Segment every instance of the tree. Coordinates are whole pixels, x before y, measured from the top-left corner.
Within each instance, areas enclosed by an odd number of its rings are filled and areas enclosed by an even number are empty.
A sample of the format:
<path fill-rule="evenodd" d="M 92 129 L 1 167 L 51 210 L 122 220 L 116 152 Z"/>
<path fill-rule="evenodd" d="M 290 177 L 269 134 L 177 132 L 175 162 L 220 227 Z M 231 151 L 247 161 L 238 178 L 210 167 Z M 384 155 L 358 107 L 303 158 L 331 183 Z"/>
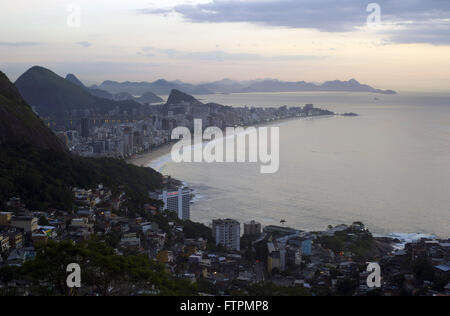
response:
<path fill-rule="evenodd" d="M 31 294 L 46 295 L 67 295 L 71 294 L 70 290 L 66 285 L 67 274 L 66 269 L 68 264 L 75 263 L 80 264 L 82 275 L 82 288 L 91 290 L 92 294 L 97 294 L 105 296 L 116 295 L 132 295 L 139 294 L 139 291 L 152 291 L 148 293 L 167 295 L 177 295 L 184 296 L 197 294 L 197 287 L 189 282 L 173 280 L 165 271 L 164 267 L 149 260 L 147 256 L 141 255 L 120 256 L 102 240 L 95 238 L 87 242 L 80 244 L 76 244 L 70 241 L 57 242 L 51 241 L 46 245 L 37 245 L 36 250 L 37 254 L 35 260 L 27 262 L 20 270 L 20 274 L 33 282 L 36 293 Z"/>
<path fill-rule="evenodd" d="M 49 226 L 49 222 L 45 216 L 42 216 L 39 218 L 38 225 L 43 226 Z"/>
<path fill-rule="evenodd" d="M 337 294 L 341 296 L 352 296 L 354 293 L 357 287 L 356 282 L 353 281 L 349 279 L 345 279 L 345 280 L 340 281 L 337 286 Z"/>

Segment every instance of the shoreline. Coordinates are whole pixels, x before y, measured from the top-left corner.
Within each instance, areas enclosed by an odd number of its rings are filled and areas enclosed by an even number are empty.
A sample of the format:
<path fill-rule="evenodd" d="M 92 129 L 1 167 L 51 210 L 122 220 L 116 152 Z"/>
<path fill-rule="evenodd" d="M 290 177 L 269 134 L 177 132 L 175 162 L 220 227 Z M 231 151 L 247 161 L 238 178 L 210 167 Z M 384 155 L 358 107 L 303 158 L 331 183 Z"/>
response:
<path fill-rule="evenodd" d="M 158 147 L 151 151 L 146 153 L 136 154 L 135 157 L 126 159 L 125 161 L 136 166 L 141 167 L 147 167 L 170 154 L 172 146 L 175 144 L 175 141 L 171 141 Z M 254 127 L 256 128 L 264 126 L 273 126 L 280 123 L 281 124 L 287 123 L 292 121 L 310 119 L 338 117 L 343 115 L 337 114 L 333 115 L 323 115 L 307 117 L 294 117 L 282 119 L 274 121 L 264 122 L 250 126 L 242 126 L 243 128 Z M 203 142 L 208 142 L 207 140 Z M 223 136 L 226 138 L 226 135 Z"/>
<path fill-rule="evenodd" d="M 149 152 L 144 153 L 135 155 L 135 157 L 126 159 L 126 162 L 133 165 L 140 167 L 148 167 L 151 163 L 156 161 L 161 158 L 166 156 L 171 153 L 170 152 L 173 145 L 173 142 L 169 142 L 154 149 Z"/>

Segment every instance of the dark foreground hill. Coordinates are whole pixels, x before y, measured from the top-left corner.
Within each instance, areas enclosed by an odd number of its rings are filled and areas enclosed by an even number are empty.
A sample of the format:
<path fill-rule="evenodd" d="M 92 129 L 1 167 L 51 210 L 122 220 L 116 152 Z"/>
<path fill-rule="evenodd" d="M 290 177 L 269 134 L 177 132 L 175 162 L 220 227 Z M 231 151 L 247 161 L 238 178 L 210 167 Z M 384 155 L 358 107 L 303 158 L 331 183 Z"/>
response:
<path fill-rule="evenodd" d="M 146 202 L 149 190 L 160 187 L 162 182 L 162 176 L 152 169 L 135 167 L 117 159 L 100 159 L 82 158 L 71 154 L 59 140 L 40 120 L 22 98 L 17 89 L 1 71 L 0 73 L 0 205 L 12 196 L 19 196 L 24 200 L 28 207 L 34 210 L 44 210 L 49 207 L 64 210 L 71 210 L 73 203 L 73 195 L 71 191 L 74 186 L 85 188 L 93 187 L 101 183 L 111 188 L 116 192 L 122 189 L 126 191 L 128 196 L 137 203 Z"/>
<path fill-rule="evenodd" d="M 22 98 L 15 86 L 11 84 L 6 76 L 0 72 L 0 145 L 6 143 L 26 145 L 31 145 L 43 149 L 49 149 L 64 152 L 67 150 L 62 142 L 56 137 L 53 134 L 34 113 Z"/>

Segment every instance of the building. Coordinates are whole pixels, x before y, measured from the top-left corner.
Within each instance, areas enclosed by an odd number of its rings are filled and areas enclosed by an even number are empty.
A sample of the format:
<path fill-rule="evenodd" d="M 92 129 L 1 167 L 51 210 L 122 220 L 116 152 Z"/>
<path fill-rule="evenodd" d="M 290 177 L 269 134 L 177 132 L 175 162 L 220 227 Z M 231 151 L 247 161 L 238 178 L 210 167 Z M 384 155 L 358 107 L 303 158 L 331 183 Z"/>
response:
<path fill-rule="evenodd" d="M 89 122 L 88 118 L 82 118 L 81 121 L 81 137 L 86 138 L 88 138 L 90 136 L 89 129 Z"/>
<path fill-rule="evenodd" d="M 16 216 L 11 219 L 11 226 L 23 229 L 26 233 L 31 233 L 36 230 L 37 230 L 38 226 L 38 220 L 36 217 L 26 216 Z"/>
<path fill-rule="evenodd" d="M 164 210 L 167 211 L 176 212 L 180 220 L 186 221 L 190 220 L 190 207 L 191 193 L 189 189 L 180 187 L 178 190 L 173 191 L 169 191 L 165 190 L 161 193 L 152 194 L 151 197 L 164 202 Z"/>
<path fill-rule="evenodd" d="M 0 235 L 3 235 L 3 244 L 4 248 L 7 248 L 5 240 L 8 240 L 10 250 L 11 249 L 19 249 L 23 247 L 24 243 L 24 238 L 23 234 L 24 230 L 23 228 L 18 228 L 11 226 L 4 226 L 0 225 Z"/>
<path fill-rule="evenodd" d="M 286 253 L 287 255 L 286 249 L 283 248 L 285 247 L 278 247 L 280 246 L 273 243 L 268 243 L 267 246 L 269 255 L 268 256 L 268 272 L 271 273 L 275 268 L 279 271 L 285 271 L 286 269 Z"/>
<path fill-rule="evenodd" d="M 229 219 L 219 220 L 213 220 L 213 236 L 215 239 L 217 245 L 221 245 L 229 249 L 240 251 L 240 223 L 235 220 Z"/>
<path fill-rule="evenodd" d="M 261 233 L 261 227 L 262 227 L 260 223 L 253 221 L 249 222 L 244 224 L 244 236 L 255 237 L 259 236 Z"/>
<path fill-rule="evenodd" d="M 10 222 L 12 218 L 13 213 L 9 212 L 0 212 L 0 225 L 9 225 Z"/>
<path fill-rule="evenodd" d="M 302 261 L 302 254 L 300 249 L 293 247 L 288 247 L 286 250 L 286 265 L 293 267 L 296 267 L 301 265 Z"/>
<path fill-rule="evenodd" d="M 10 248 L 9 238 L 5 233 L 5 235 L 0 233 L 0 253 L 6 253 L 8 252 Z"/>
<path fill-rule="evenodd" d="M 264 233 L 267 233 L 281 235 L 291 235 L 298 234 L 299 231 L 288 227 L 275 226 L 271 225 L 270 226 L 266 226 L 264 229 Z"/>

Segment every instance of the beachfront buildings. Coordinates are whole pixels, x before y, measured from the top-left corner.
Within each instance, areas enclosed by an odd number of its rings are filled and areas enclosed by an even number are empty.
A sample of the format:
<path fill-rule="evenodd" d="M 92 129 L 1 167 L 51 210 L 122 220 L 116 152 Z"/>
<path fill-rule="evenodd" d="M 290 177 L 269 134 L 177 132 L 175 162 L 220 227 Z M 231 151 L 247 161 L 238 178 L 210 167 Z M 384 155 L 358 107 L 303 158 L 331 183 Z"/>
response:
<path fill-rule="evenodd" d="M 256 237 L 260 236 L 261 232 L 261 223 L 251 220 L 253 221 L 246 223 L 244 223 L 244 236 L 252 237 Z"/>
<path fill-rule="evenodd" d="M 235 220 L 229 219 L 219 219 L 213 221 L 212 232 L 216 242 L 216 245 L 221 245 L 229 249 L 233 250 L 240 251 L 240 223 Z"/>
<path fill-rule="evenodd" d="M 176 212 L 179 219 L 185 221 L 190 220 L 190 209 L 191 191 L 187 188 L 180 187 L 176 190 L 165 190 L 161 192 L 157 193 L 152 193 L 151 196 L 153 198 L 162 201 L 164 204 L 164 210 L 167 211 Z"/>

